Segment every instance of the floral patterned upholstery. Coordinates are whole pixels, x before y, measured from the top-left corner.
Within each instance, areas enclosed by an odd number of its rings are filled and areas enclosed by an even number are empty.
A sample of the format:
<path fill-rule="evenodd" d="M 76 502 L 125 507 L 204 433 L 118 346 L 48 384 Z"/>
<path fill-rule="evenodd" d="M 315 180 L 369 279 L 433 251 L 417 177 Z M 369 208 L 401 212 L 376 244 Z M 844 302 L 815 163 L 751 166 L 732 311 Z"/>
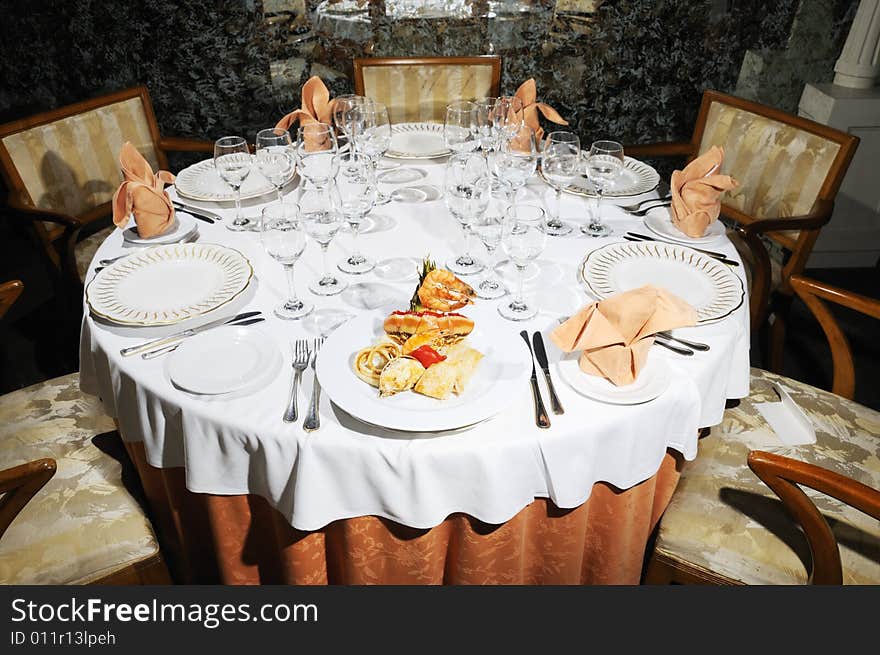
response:
<path fill-rule="evenodd" d="M 86 584 L 158 554 L 159 548 L 151 526 L 141 508 L 121 483 L 121 466 L 117 460 L 103 452 L 93 441 L 94 436 L 116 430 L 114 422 L 103 413 L 100 400 L 80 393 L 78 374 L 71 374 L 0 396 L 0 470 L 47 456 L 57 460 L 57 473 L 25 507 L 0 539 L 0 584 Z"/>
<path fill-rule="evenodd" d="M 880 413 L 814 387 L 757 369 L 752 369 L 751 394 L 735 408 L 726 410 L 724 421 L 700 441 L 698 458 L 686 464 L 676 492 L 661 521 L 654 554 L 689 569 L 711 571 L 733 583 L 756 584 L 805 584 L 808 579 L 810 556 L 806 539 L 771 490 L 748 468 L 746 461 L 749 450 L 758 449 L 781 454 L 824 467 L 880 489 Z M 831 526 L 840 547 L 844 584 L 880 584 L 880 521 L 821 493 L 804 488 Z M 810 418 L 818 434 L 816 444 L 792 447 L 780 442 L 755 407 L 755 403 L 777 401 L 769 380 L 780 383 Z"/>

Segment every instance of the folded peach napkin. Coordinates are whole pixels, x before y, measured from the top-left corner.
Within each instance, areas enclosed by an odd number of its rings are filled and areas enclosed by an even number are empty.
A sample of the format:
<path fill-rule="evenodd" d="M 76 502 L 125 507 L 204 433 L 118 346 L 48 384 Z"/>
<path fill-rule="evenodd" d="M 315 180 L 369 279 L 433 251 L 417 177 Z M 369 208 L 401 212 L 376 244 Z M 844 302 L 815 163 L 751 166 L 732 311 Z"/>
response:
<path fill-rule="evenodd" d="M 647 285 L 589 304 L 550 333 L 551 340 L 564 352 L 583 351 L 579 360 L 580 369 L 588 374 L 600 376 L 619 386 L 634 382 L 644 366 L 656 332 L 696 324 L 696 312 L 690 304 L 662 288 Z"/>
<path fill-rule="evenodd" d="M 298 121 L 300 125 L 316 122 L 330 124 L 332 120 L 333 102 L 330 98 L 328 89 L 319 76 L 312 76 L 303 86 L 301 90 L 301 108 L 297 109 L 281 118 L 274 127 L 287 130 Z"/>
<path fill-rule="evenodd" d="M 520 85 L 514 95 L 522 101 L 524 114 L 524 123 L 533 130 L 538 142 L 542 140 L 544 132 L 540 125 L 538 114 L 539 110 L 547 119 L 554 123 L 561 125 L 568 125 L 568 123 L 555 109 L 544 103 L 540 102 L 536 102 L 537 93 L 535 80 L 532 77 Z"/>
<path fill-rule="evenodd" d="M 119 160 L 124 179 L 113 196 L 113 222 L 117 227 L 124 228 L 133 213 L 138 235 L 143 238 L 157 236 L 168 230 L 174 222 L 174 208 L 164 188 L 165 184 L 173 183 L 175 178 L 170 172 L 161 170 L 154 174 L 151 166 L 130 142 L 125 142 L 120 152 Z"/>
<path fill-rule="evenodd" d="M 718 219 L 720 212 L 720 194 L 737 187 L 739 183 L 728 175 L 718 174 L 724 156 L 723 149 L 717 145 L 712 148 L 689 163 L 683 171 L 675 170 L 672 174 L 670 183 L 672 198 L 671 212 L 673 224 L 683 233 L 694 238 L 702 237 L 711 223 Z"/>

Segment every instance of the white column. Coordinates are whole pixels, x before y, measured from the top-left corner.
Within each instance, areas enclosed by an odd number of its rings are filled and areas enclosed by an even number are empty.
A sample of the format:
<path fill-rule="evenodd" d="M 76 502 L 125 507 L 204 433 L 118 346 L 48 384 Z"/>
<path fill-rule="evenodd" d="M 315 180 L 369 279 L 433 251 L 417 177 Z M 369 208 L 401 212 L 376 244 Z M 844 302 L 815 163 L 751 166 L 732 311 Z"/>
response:
<path fill-rule="evenodd" d="M 835 72 L 834 85 L 864 89 L 873 87 L 880 72 L 880 0 L 861 0 L 860 4 L 841 54 L 834 67 Z"/>

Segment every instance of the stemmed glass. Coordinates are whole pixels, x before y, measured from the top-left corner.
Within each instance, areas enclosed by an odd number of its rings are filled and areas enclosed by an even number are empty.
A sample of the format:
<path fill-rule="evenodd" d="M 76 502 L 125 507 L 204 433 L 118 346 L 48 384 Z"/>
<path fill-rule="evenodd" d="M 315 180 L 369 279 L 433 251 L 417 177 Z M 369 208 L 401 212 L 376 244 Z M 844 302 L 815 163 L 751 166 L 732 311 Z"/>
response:
<path fill-rule="evenodd" d="M 488 97 L 474 101 L 475 109 L 475 114 L 474 125 L 480 141 L 479 148 L 486 153 L 492 153 L 497 147 L 497 133 L 494 126 L 494 110 L 496 102 L 499 99 L 495 97 Z"/>
<path fill-rule="evenodd" d="M 589 223 L 581 226 L 581 231 L 593 237 L 600 237 L 609 235 L 612 231 L 610 227 L 601 220 L 600 207 L 602 196 L 607 187 L 614 182 L 624 165 L 624 150 L 620 143 L 612 141 L 601 140 L 593 143 L 587 157 L 587 174 L 596 191 L 597 197 L 595 205 L 595 212 L 591 214 Z"/>
<path fill-rule="evenodd" d="M 309 286 L 309 290 L 316 295 L 328 296 L 340 293 L 347 287 L 347 283 L 334 275 L 328 264 L 328 253 L 329 245 L 342 226 L 341 202 L 334 182 L 319 188 L 311 187 L 302 189 L 298 199 L 300 210 L 300 218 L 306 231 L 318 244 L 322 252 L 322 275 Z"/>
<path fill-rule="evenodd" d="M 522 101 L 518 98 L 514 96 L 504 96 L 496 99 L 492 116 L 492 120 L 495 131 L 498 135 L 499 139 L 502 144 L 511 139 L 520 131 L 524 123 L 524 114 Z"/>
<path fill-rule="evenodd" d="M 343 166 L 336 178 L 336 185 L 339 195 L 341 212 L 352 231 L 352 253 L 337 265 L 341 271 L 352 274 L 362 274 L 374 269 L 375 262 L 362 255 L 358 250 L 357 241 L 361 226 L 366 216 L 373 208 L 377 194 L 377 184 L 375 172 L 365 156 L 349 151 L 347 159 L 352 162 L 349 166 Z"/>
<path fill-rule="evenodd" d="M 261 226 L 261 241 L 266 252 L 283 266 L 286 274 L 288 286 L 288 299 L 274 310 L 279 318 L 291 320 L 301 318 L 313 311 L 313 306 L 305 303 L 298 298 L 295 285 L 294 266 L 304 251 L 307 243 L 307 237 L 298 215 L 298 206 L 294 203 L 285 203 L 280 200 L 263 208 Z"/>
<path fill-rule="evenodd" d="M 464 237 L 464 253 L 447 263 L 447 269 L 455 273 L 464 275 L 480 272 L 484 267 L 482 263 L 472 257 L 469 252 L 470 222 L 486 213 L 491 197 L 491 180 L 485 158 L 479 153 L 460 153 L 451 156 L 446 165 L 444 180 L 444 195 L 447 208 L 461 225 Z"/>
<path fill-rule="evenodd" d="M 252 160 L 246 140 L 242 137 L 236 136 L 225 136 L 214 142 L 214 160 L 215 168 L 222 179 L 232 188 L 235 193 L 236 216 L 232 222 L 226 222 L 226 228 L 235 231 L 239 231 L 256 229 L 256 222 L 242 216 L 240 192 L 241 186 L 251 170 Z"/>
<path fill-rule="evenodd" d="M 460 153 L 473 151 L 481 144 L 477 137 L 475 121 L 477 107 L 472 101 L 457 101 L 447 105 L 443 131 L 445 146 L 453 152 Z"/>
<path fill-rule="evenodd" d="M 502 317 L 515 321 L 529 320 L 537 314 L 537 307 L 526 302 L 524 296 L 525 271 L 529 263 L 537 259 L 546 247 L 547 234 L 544 228 L 544 209 L 533 205 L 514 205 L 507 209 L 502 231 L 502 247 L 517 269 L 519 280 L 518 293 L 509 303 L 499 305 L 498 310 Z"/>
<path fill-rule="evenodd" d="M 359 140 L 358 149 L 360 153 L 366 157 L 366 161 L 378 179 L 378 166 L 381 158 L 390 146 L 392 131 L 388 111 L 385 105 L 367 98 L 362 109 L 364 117 L 362 130 Z M 384 204 L 391 201 L 392 197 L 378 190 L 375 204 Z"/>
<path fill-rule="evenodd" d="M 310 122 L 298 127 L 296 150 L 300 173 L 302 177 L 316 187 L 320 188 L 329 185 L 335 177 L 339 169 L 338 152 L 338 146 L 333 127 L 327 124 L 314 122 Z"/>
<path fill-rule="evenodd" d="M 545 224 L 545 229 L 549 235 L 558 236 L 568 234 L 572 229 L 571 225 L 562 221 L 560 216 L 561 210 L 562 191 L 575 177 L 579 172 L 581 151 L 579 138 L 573 133 L 566 131 L 555 131 L 549 133 L 544 140 L 541 161 L 542 169 L 544 176 L 555 189 L 555 213 Z"/>
<path fill-rule="evenodd" d="M 536 170 L 538 156 L 537 145 L 534 132 L 527 126 L 523 125 L 515 137 L 502 142 L 494 159 L 494 167 L 496 176 L 503 182 L 508 204 L 513 204 L 518 190 L 524 186 Z"/>
<path fill-rule="evenodd" d="M 502 238 L 502 228 L 504 217 L 498 214 L 487 214 L 474 219 L 471 224 L 472 231 L 476 233 L 486 248 L 488 256 L 485 276 L 474 287 L 479 297 L 485 299 L 495 299 L 507 294 L 507 290 L 495 272 L 496 258 L 496 252 Z"/>
<path fill-rule="evenodd" d="M 256 162 L 259 170 L 276 188 L 279 202 L 284 202 L 281 190 L 283 186 L 293 174 L 295 164 L 291 138 L 288 131 L 280 128 L 270 128 L 262 130 L 257 133 L 255 142 L 256 152 Z"/>
<path fill-rule="evenodd" d="M 335 98 L 333 102 L 333 121 L 335 125 L 343 134 L 349 146 L 349 151 L 354 151 L 356 139 L 360 134 L 363 127 L 364 116 L 361 110 L 367 98 L 352 94 L 347 94 Z"/>

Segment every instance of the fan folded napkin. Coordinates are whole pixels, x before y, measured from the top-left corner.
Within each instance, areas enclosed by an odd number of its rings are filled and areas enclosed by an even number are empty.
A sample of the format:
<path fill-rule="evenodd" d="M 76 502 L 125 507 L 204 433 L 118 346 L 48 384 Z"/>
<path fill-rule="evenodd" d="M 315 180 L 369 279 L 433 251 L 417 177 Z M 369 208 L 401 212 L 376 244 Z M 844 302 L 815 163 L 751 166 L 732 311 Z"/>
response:
<path fill-rule="evenodd" d="M 568 122 L 554 109 L 545 103 L 540 102 L 536 102 L 537 93 L 535 80 L 532 78 L 521 84 L 514 95 L 522 101 L 523 109 L 524 123 L 535 133 L 536 141 L 540 142 L 543 138 L 544 132 L 540 125 L 540 121 L 538 115 L 539 110 L 547 119 L 554 123 L 561 125 L 568 125 Z"/>
<path fill-rule="evenodd" d="M 724 157 L 723 149 L 717 145 L 689 163 L 683 171 L 675 170 L 672 174 L 670 183 L 672 198 L 671 212 L 673 224 L 683 233 L 694 238 L 702 237 L 710 224 L 717 220 L 720 214 L 720 194 L 738 187 L 738 182 L 728 175 L 717 174 Z"/>
<path fill-rule="evenodd" d="M 653 334 L 669 329 L 696 324 L 696 313 L 691 305 L 662 288 L 646 285 L 639 288 L 618 294 L 586 306 L 550 333 L 551 341 L 564 352 L 583 351 L 579 360 L 580 369 L 588 374 L 600 376 L 619 386 L 634 383 L 647 360 L 648 353 L 654 341 Z"/>
<path fill-rule="evenodd" d="M 133 213 L 138 235 L 143 239 L 163 234 L 174 224 L 174 207 L 163 187 L 174 182 L 175 176 L 169 172 L 161 170 L 154 174 L 151 166 L 130 142 L 125 142 L 120 152 L 119 159 L 124 178 L 113 197 L 113 223 L 120 228 L 124 228 Z"/>
<path fill-rule="evenodd" d="M 276 128 L 288 130 L 297 122 L 302 126 L 312 123 L 320 123 L 331 124 L 334 101 L 330 100 L 329 91 L 319 76 L 312 76 L 301 88 L 301 107 L 286 115 L 277 122 Z"/>

